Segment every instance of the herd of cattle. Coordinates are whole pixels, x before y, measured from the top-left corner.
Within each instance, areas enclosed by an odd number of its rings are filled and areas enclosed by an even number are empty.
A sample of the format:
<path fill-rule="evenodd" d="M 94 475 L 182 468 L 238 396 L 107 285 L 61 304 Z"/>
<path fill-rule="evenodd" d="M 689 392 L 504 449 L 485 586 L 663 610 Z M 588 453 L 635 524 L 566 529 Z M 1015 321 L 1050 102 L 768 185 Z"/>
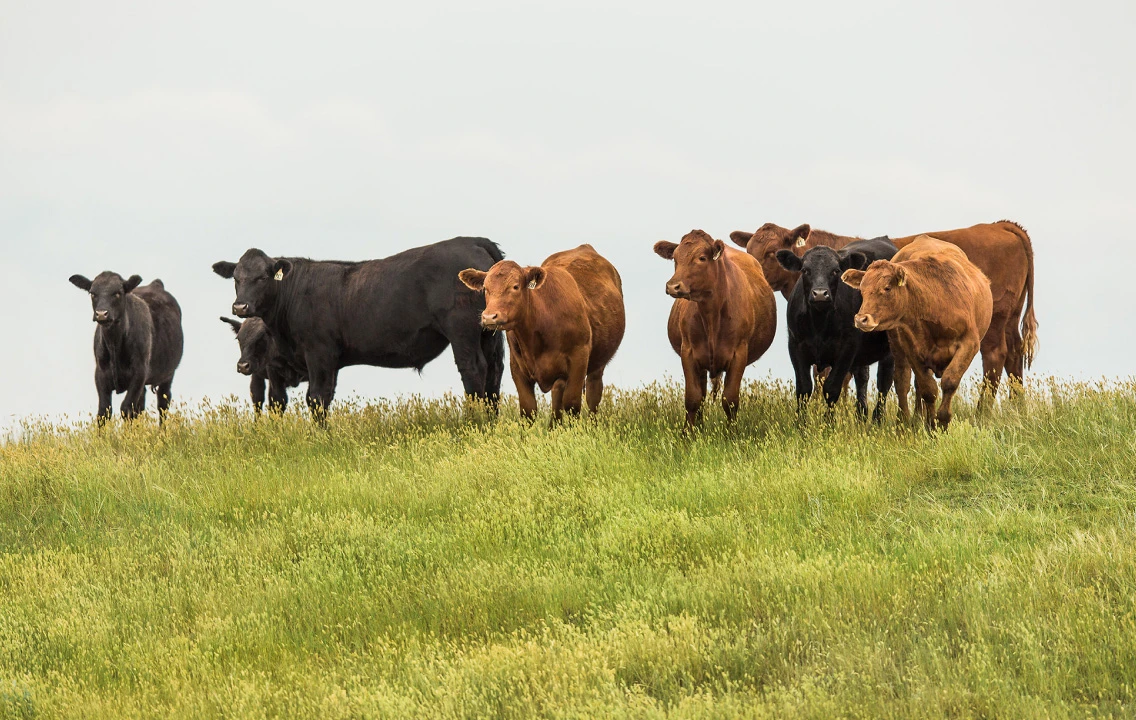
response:
<path fill-rule="evenodd" d="M 803 405 L 813 393 L 814 377 L 822 382 L 824 400 L 831 407 L 854 379 L 858 411 L 866 418 L 870 365 L 877 364 L 878 400 L 872 416 L 879 421 L 894 382 L 902 419 L 911 418 L 908 396 L 913 373 L 919 410 L 928 429 L 949 425 L 952 398 L 975 355 L 981 353 L 984 379 L 980 408 L 991 400 L 1004 373 L 1019 384 L 1035 352 L 1037 324 L 1033 308 L 1034 261 L 1031 240 L 1020 224 L 1001 222 L 901 238 L 864 240 L 798 227 L 792 230 L 768 223 L 752 233 L 730 233 L 744 253 L 696 229 L 677 242 L 659 241 L 653 251 L 675 265 L 665 291 L 673 298 L 667 336 L 683 365 L 687 424 L 697 425 L 709 385 L 731 421 L 736 415 L 744 369 L 767 352 L 776 332 L 775 291 L 788 299 L 789 354 L 795 370 L 797 398 Z M 420 369 L 450 346 L 467 395 L 496 406 L 504 367 L 504 334 L 522 416 L 532 419 L 537 411 L 536 387 L 551 395 L 552 421 L 579 412 L 584 399 L 593 413 L 602 399 L 604 370 L 622 342 L 626 323 L 619 272 L 589 244 L 554 254 L 538 266 L 522 266 L 505 258 L 496 244 L 484 238 L 458 237 L 379 260 L 344 262 L 272 257 L 253 248 L 235 262 L 215 262 L 213 272 L 235 282 L 234 318 L 220 318 L 234 329 L 241 350 L 237 370 L 250 377 L 253 405 L 283 412 L 289 388 L 308 382 L 308 407 L 321 419 L 332 401 L 340 368 L 361 365 Z M 129 420 L 144 411 L 147 386 L 157 395 L 160 418 L 170 405 L 172 380 L 183 351 L 180 307 L 159 279 L 140 287 L 141 277 L 104 272 L 91 280 L 76 274 L 69 281 L 90 294 L 96 327 L 94 342 L 99 422 L 110 418 L 112 394 L 126 393 L 120 412 Z"/>

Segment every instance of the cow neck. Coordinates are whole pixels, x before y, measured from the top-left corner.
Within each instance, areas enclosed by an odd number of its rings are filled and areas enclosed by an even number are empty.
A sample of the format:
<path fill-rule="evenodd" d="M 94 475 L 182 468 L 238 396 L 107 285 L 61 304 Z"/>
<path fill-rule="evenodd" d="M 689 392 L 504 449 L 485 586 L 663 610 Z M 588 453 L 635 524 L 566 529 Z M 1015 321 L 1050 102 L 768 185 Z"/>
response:
<path fill-rule="evenodd" d="M 106 348 L 110 357 L 110 366 L 113 386 L 116 391 L 119 384 L 119 359 L 128 349 L 126 340 L 129 336 L 130 324 L 130 308 L 126 307 L 119 322 L 113 324 L 109 327 L 99 327 L 103 344 Z M 128 299 L 127 304 L 131 304 Z"/>
<path fill-rule="evenodd" d="M 546 336 L 545 329 L 539 319 L 548 319 L 550 315 L 547 301 L 539 292 L 539 290 L 530 291 L 529 302 L 521 304 L 520 316 L 514 320 L 514 329 L 510 331 L 514 335 L 526 354 L 533 355 L 540 352 L 543 346 L 543 340 Z M 534 305 L 539 306 L 534 309 Z"/>
<path fill-rule="evenodd" d="M 695 301 L 701 317 L 710 348 L 712 366 L 715 360 L 714 352 L 721 328 L 723 316 L 727 314 L 728 308 L 727 299 L 731 290 L 730 274 L 727 272 L 725 255 L 723 255 L 714 280 L 714 291 L 705 295 Z"/>

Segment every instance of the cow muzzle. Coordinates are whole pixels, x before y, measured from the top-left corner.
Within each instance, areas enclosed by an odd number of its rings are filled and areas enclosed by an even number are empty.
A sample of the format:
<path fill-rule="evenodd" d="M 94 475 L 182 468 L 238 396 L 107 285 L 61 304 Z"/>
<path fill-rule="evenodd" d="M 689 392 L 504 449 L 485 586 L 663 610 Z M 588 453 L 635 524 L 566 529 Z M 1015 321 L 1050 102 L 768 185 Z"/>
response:
<path fill-rule="evenodd" d="M 667 283 L 666 288 L 666 293 L 673 298 L 680 299 L 690 299 L 690 292 L 683 282 L 679 281 L 672 281 Z"/>
<path fill-rule="evenodd" d="M 857 314 L 854 319 L 855 328 L 865 332 L 869 332 L 873 331 L 878 327 L 879 323 L 871 314 Z"/>
<path fill-rule="evenodd" d="M 112 321 L 109 315 L 108 311 L 95 310 L 93 316 L 93 321 L 101 325 L 109 325 Z"/>
<path fill-rule="evenodd" d="M 237 363 L 237 370 L 239 374 L 246 375 L 251 375 L 252 373 L 251 367 L 250 363 L 241 361 Z"/>
<path fill-rule="evenodd" d="M 818 305 L 826 305 L 832 302 L 831 294 L 827 288 L 818 288 L 812 290 L 809 297 L 810 304 Z"/>
<path fill-rule="evenodd" d="M 243 318 L 248 318 L 251 314 L 250 306 L 246 303 L 235 303 L 232 306 L 232 311 L 234 315 Z"/>
<path fill-rule="evenodd" d="M 481 314 L 481 325 L 484 330 L 497 330 L 504 329 L 504 325 L 506 324 L 506 320 L 502 317 L 500 313 L 486 311 Z"/>

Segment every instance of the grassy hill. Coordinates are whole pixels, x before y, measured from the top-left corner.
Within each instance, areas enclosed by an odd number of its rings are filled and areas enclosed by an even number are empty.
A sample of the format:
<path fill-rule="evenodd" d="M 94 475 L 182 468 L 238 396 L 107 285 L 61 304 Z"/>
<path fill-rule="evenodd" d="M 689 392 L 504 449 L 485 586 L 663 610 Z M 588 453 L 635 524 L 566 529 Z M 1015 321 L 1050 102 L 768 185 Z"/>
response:
<path fill-rule="evenodd" d="M 789 388 L 768 383 L 749 386 L 737 425 L 726 428 L 716 407 L 698 437 L 681 436 L 681 390 L 669 385 L 611 394 L 603 415 L 554 430 L 519 423 L 512 403 L 495 423 L 454 399 L 340 408 L 324 430 L 299 415 L 256 420 L 233 405 L 207 407 L 158 427 L 33 428 L 0 449 L 0 717 L 304 716 L 309 717 L 876 717 L 1132 716 L 1136 699 L 1136 384 L 1076 385 L 1049 382 L 982 420 L 962 401 L 950 433 L 934 436 L 897 427 L 865 428 L 843 407 L 831 424 L 817 411 L 799 428 Z"/>

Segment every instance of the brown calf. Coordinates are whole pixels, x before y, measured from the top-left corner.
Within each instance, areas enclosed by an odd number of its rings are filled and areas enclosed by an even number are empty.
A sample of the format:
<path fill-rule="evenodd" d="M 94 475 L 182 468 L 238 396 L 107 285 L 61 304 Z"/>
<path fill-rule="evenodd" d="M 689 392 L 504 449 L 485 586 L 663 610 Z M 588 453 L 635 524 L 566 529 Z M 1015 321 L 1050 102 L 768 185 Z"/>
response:
<path fill-rule="evenodd" d="M 1003 371 L 1016 383 L 1021 383 L 1026 369 L 1031 366 L 1037 344 L 1037 323 L 1033 308 L 1034 266 L 1032 243 L 1026 231 L 1014 221 L 1003 220 L 996 223 L 978 224 L 967 228 L 921 234 L 892 240 L 901 249 L 922 235 L 928 235 L 960 247 L 969 259 L 989 278 L 993 302 L 992 320 L 982 343 L 983 372 L 987 384 L 982 399 L 984 404 L 995 394 Z M 789 248 L 800 256 L 813 246 L 822 245 L 838 249 L 857 238 L 812 229 L 806 224 L 790 230 L 768 222 L 753 233 L 733 231 L 730 238 L 761 262 L 763 271 L 772 288 L 788 298 L 799 274 L 786 271 L 776 260 L 776 251 Z"/>
<path fill-rule="evenodd" d="M 939 427 L 946 429 L 951 419 L 951 402 L 963 375 L 977 353 L 991 321 L 992 299 L 989 281 L 977 266 L 955 245 L 921 235 L 900 250 L 891 261 L 877 260 L 865 270 L 846 270 L 842 277 L 845 283 L 861 291 L 863 300 L 854 324 L 864 332 L 886 331 L 895 361 L 895 376 L 901 414 L 904 419 L 911 417 L 908 402 L 911 372 L 915 373 L 915 385 L 927 428 L 934 429 L 936 418 Z M 940 377 L 943 396 L 938 413 L 934 415 L 938 392 L 934 376 Z"/>
<path fill-rule="evenodd" d="M 706 394 L 708 374 L 716 388 L 723 372 L 725 381 L 722 403 L 728 419 L 733 420 L 736 415 L 743 374 L 746 366 L 761 357 L 771 344 L 776 330 L 776 305 L 773 294 L 761 271 L 760 265 L 749 255 L 731 249 L 701 230 L 691 230 L 678 244 L 661 240 L 653 246 L 656 254 L 675 263 L 675 273 L 666 285 L 666 293 L 675 299 L 668 321 L 668 335 L 673 348 L 681 358 L 685 382 L 685 402 L 688 426 L 692 426 L 701 421 L 701 406 Z"/>
<path fill-rule="evenodd" d="M 560 421 L 563 411 L 578 415 L 583 393 L 590 411 L 595 412 L 602 398 L 604 369 L 619 347 L 625 328 L 625 314 L 620 276 L 614 267 L 591 247 L 587 244 L 549 256 L 539 267 L 523 267 L 509 260 L 497 262 L 487 273 L 470 268 L 459 273 L 460 280 L 471 289 L 484 292 L 486 308 L 481 317 L 483 328 L 505 330 L 510 350 L 510 369 L 517 389 L 521 414 L 531 420 L 538 409 L 534 386 L 538 384 L 542 392 L 551 392 L 552 422 Z"/>

